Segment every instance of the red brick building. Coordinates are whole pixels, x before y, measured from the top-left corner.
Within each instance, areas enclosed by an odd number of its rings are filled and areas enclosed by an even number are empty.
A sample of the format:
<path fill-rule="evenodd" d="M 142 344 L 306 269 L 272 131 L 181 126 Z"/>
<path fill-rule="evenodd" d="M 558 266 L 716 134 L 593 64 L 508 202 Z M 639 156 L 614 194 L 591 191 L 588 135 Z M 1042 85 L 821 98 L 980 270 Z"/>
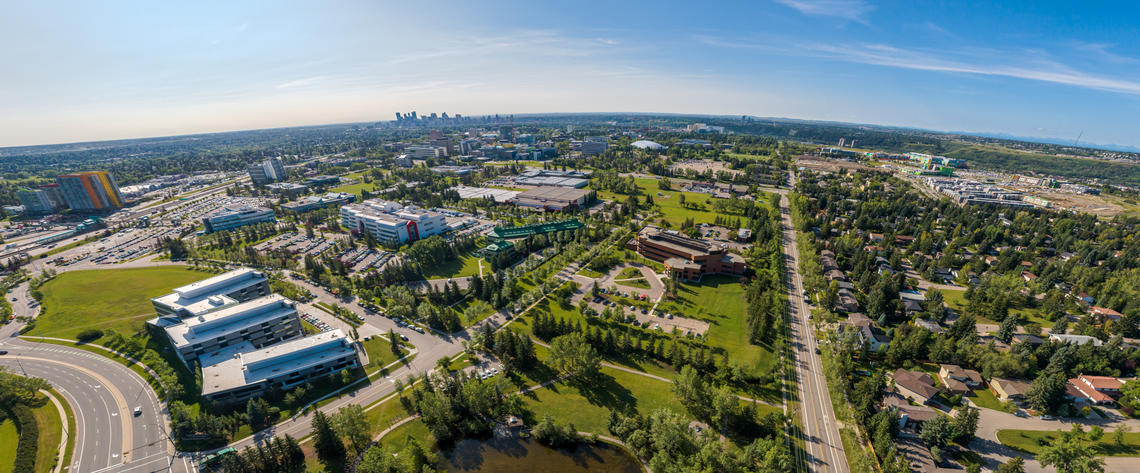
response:
<path fill-rule="evenodd" d="M 638 235 L 636 239 L 630 242 L 630 246 L 643 256 L 663 263 L 668 271 L 675 274 L 680 280 L 699 280 L 703 275 L 712 274 L 743 275 L 747 267 L 744 258 L 736 254 L 728 253 L 726 245 L 718 245 L 706 240 L 689 238 L 673 230 L 666 230 L 652 226 L 647 226 Z"/>

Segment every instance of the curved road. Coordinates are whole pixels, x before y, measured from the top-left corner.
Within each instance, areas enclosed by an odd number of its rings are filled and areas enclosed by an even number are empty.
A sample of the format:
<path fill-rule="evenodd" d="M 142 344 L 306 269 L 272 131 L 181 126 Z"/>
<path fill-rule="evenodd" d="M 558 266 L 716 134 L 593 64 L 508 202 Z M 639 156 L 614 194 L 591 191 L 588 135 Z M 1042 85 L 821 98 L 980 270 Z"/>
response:
<path fill-rule="evenodd" d="M 0 357 L 0 365 L 17 374 L 43 378 L 53 385 L 71 406 L 76 418 L 75 447 L 68 471 L 73 473 L 112 472 L 152 472 L 166 469 L 172 453 L 164 433 L 168 427 L 165 409 L 145 380 L 125 366 L 102 356 L 82 350 L 58 345 L 34 342 L 17 338 L 18 324 L 11 324 L 0 329 L 0 347 L 10 353 Z M 176 471 L 187 471 L 183 462 L 176 462 Z M 138 406 L 142 413 L 136 417 L 132 411 Z"/>

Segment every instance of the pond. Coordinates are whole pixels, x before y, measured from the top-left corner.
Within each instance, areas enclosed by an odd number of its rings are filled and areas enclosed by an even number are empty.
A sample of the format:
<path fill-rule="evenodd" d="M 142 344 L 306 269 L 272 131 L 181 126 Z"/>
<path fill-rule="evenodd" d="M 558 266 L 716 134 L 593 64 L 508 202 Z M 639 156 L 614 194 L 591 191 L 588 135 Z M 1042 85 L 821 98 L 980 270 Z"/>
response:
<path fill-rule="evenodd" d="M 440 465 L 449 472 L 482 473 L 533 473 L 537 472 L 552 473 L 605 472 L 616 473 L 641 473 L 642 469 L 638 461 L 621 448 L 603 443 L 592 445 L 583 444 L 571 449 L 562 450 L 549 448 L 529 438 L 510 437 L 506 438 L 483 440 L 467 439 L 460 442 L 451 449 L 440 454 Z"/>

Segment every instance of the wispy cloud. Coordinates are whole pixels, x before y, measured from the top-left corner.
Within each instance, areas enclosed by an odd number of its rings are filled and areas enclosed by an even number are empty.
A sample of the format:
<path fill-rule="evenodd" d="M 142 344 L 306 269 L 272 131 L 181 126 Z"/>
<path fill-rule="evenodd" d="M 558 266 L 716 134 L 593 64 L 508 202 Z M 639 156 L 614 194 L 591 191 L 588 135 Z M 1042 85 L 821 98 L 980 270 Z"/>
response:
<path fill-rule="evenodd" d="M 730 40 L 706 36 L 695 36 L 696 40 L 706 45 L 725 48 L 749 49 L 772 54 L 808 56 L 854 63 L 913 70 L 1014 78 L 1140 96 L 1140 81 L 1107 76 L 1084 71 L 1056 61 L 1042 50 L 1029 50 L 961 49 L 932 51 L 902 48 L 879 43 L 839 44 L 818 43 L 814 44 L 787 43 L 781 40 L 762 42 Z M 1119 57 L 1117 61 L 1128 59 Z"/>
<path fill-rule="evenodd" d="M 864 24 L 868 23 L 867 15 L 875 8 L 864 0 L 774 0 L 778 3 L 794 9 L 806 15 L 835 17 Z"/>
<path fill-rule="evenodd" d="M 1043 57 L 1024 59 L 1022 64 L 1009 64 L 1008 59 L 1027 55 L 1011 51 L 1002 55 L 1008 60 L 1004 62 L 981 62 L 943 57 L 935 54 L 914 50 L 903 49 L 884 44 L 834 45 L 819 44 L 805 47 L 825 57 L 851 62 L 907 69 L 1004 77 L 1059 84 L 1103 91 L 1140 95 L 1140 83 L 1132 80 L 1102 76 L 1074 69 Z"/>
<path fill-rule="evenodd" d="M 281 89 L 300 88 L 310 86 L 325 80 L 325 76 L 314 76 L 312 77 L 302 78 L 282 83 L 276 86 L 277 89 Z"/>

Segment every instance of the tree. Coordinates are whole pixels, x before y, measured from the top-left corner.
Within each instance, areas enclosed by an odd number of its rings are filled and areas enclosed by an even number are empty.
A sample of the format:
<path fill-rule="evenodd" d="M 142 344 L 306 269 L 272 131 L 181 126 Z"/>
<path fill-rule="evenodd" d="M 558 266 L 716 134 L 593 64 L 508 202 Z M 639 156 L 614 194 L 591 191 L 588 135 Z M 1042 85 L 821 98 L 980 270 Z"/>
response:
<path fill-rule="evenodd" d="M 599 354 L 579 332 L 569 334 L 558 337 L 552 341 L 550 350 L 551 364 L 562 373 L 585 379 L 591 378 L 599 372 L 601 363 Z"/>
<path fill-rule="evenodd" d="M 1114 431 L 1113 440 L 1114 438 L 1114 444 L 1119 448 L 1123 447 L 1125 443 L 1126 438 L 1126 434 L 1131 430 L 1127 424 L 1121 423 L 1119 427 Z"/>
<path fill-rule="evenodd" d="M 1062 432 L 1060 438 L 1041 450 L 1037 458 L 1043 467 L 1053 466 L 1058 473 L 1104 473 L 1104 460 L 1094 456 L 1094 450 L 1087 440 L 1086 435 L 1079 425 L 1074 425 L 1070 431 Z"/>
<path fill-rule="evenodd" d="M 1011 313 L 1004 318 L 1000 325 L 996 335 L 996 338 L 1004 343 L 1009 343 L 1012 339 L 1017 327 L 1018 318 L 1016 314 Z"/>
<path fill-rule="evenodd" d="M 313 417 L 312 423 L 312 427 L 314 431 L 314 446 L 319 459 L 326 465 L 338 463 L 344 460 L 346 453 L 344 443 L 336 434 L 328 417 L 321 410 L 316 410 Z"/>
<path fill-rule="evenodd" d="M 339 409 L 332 419 L 332 423 L 335 431 L 351 447 L 355 454 L 360 455 L 369 444 L 371 439 L 371 428 L 367 421 L 362 407 L 357 404 L 351 404 Z"/>
<path fill-rule="evenodd" d="M 1026 402 L 1035 410 L 1046 412 L 1052 412 L 1056 409 L 1064 402 L 1065 388 L 1067 381 L 1063 373 L 1054 373 L 1052 374 L 1043 374 L 1033 381 L 1027 394 Z"/>
<path fill-rule="evenodd" d="M 920 439 L 930 447 L 937 447 L 941 449 L 948 445 L 955 435 L 955 429 L 948 417 L 939 415 L 924 423 L 919 435 Z"/>
<path fill-rule="evenodd" d="M 974 437 L 977 429 L 980 415 L 978 409 L 967 407 L 963 407 L 959 409 L 954 422 L 954 442 L 962 446 L 966 446 Z"/>
<path fill-rule="evenodd" d="M 996 473 L 1025 473 L 1024 464 L 1024 460 L 1022 457 L 1014 456 L 1008 461 L 997 468 Z"/>

